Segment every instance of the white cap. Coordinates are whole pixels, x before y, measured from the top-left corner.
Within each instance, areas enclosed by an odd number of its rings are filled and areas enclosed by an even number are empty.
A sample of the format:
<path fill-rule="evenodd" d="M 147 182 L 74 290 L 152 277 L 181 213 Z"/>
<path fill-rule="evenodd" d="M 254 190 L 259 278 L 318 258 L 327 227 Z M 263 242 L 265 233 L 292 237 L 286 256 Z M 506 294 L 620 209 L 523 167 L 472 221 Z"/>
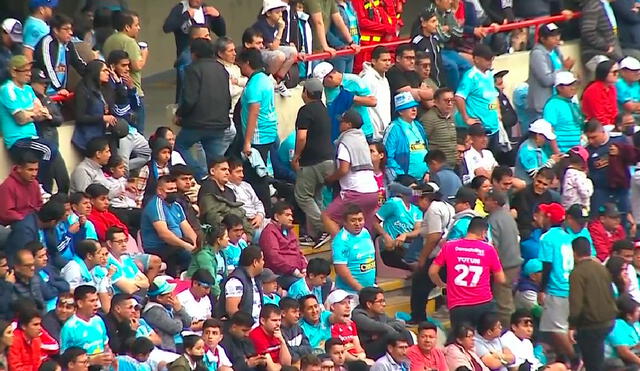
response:
<path fill-rule="evenodd" d="M 570 85 L 576 82 L 577 80 L 573 73 L 569 71 L 560 71 L 556 73 L 555 79 L 554 86 L 566 85 Z"/>
<path fill-rule="evenodd" d="M 1 26 L 4 31 L 8 34 L 13 42 L 18 43 L 23 43 L 23 27 L 20 21 L 12 18 L 7 18 L 2 22 Z"/>
<path fill-rule="evenodd" d="M 640 61 L 630 56 L 628 56 L 624 58 L 619 62 L 620 69 L 625 69 L 629 70 L 636 71 L 640 70 Z"/>
<path fill-rule="evenodd" d="M 313 70 L 313 77 L 318 79 L 322 82 L 326 76 L 332 72 L 335 68 L 331 63 L 327 62 L 322 62 L 315 66 Z"/>
<path fill-rule="evenodd" d="M 281 8 L 285 8 L 289 5 L 280 0 L 263 0 L 263 6 L 261 14 L 263 15 L 267 12 L 274 9 Z"/>
<path fill-rule="evenodd" d="M 550 123 L 543 119 L 538 119 L 531 124 L 528 131 L 535 133 L 544 135 L 548 140 L 555 140 L 556 136 Z"/>
<path fill-rule="evenodd" d="M 344 300 L 352 298 L 354 296 L 341 289 L 337 289 L 330 293 L 327 298 L 325 302 L 325 308 L 329 310 L 331 305 L 344 301 Z"/>

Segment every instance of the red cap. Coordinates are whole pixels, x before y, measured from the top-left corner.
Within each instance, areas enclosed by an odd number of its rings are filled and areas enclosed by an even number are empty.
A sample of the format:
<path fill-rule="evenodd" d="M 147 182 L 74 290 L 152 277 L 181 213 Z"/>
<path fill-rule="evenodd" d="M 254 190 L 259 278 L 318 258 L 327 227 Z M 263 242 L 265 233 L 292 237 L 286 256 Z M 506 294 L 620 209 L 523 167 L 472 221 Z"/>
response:
<path fill-rule="evenodd" d="M 540 211 L 549 217 L 551 224 L 556 225 L 554 224 L 559 224 L 563 222 L 565 218 L 565 209 L 560 204 L 556 203 L 552 203 L 548 204 L 540 204 L 538 207 Z"/>

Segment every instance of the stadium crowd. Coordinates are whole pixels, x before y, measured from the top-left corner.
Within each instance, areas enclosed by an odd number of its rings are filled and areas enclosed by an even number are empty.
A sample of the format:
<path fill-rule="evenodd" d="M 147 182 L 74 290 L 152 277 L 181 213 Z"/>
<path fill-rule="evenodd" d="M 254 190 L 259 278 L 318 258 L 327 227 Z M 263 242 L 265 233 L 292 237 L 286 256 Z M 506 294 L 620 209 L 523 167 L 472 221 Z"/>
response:
<path fill-rule="evenodd" d="M 171 8 L 162 29 L 176 38 L 175 123 L 146 133 L 145 94 L 142 75 L 153 52 L 139 37 L 141 17 L 122 0 L 84 1 L 73 18 L 56 11 L 58 0 L 28 0 L 30 13 L 24 21 L 5 18 L 0 27 L 0 130 L 13 168 L 0 187 L 0 371 L 98 370 L 439 371 L 640 370 L 640 243 L 635 242 L 640 222 L 640 137 L 637 122 L 640 112 L 640 4 L 634 0 L 583 0 L 576 4 L 542 0 L 428 0 L 418 15 L 403 14 L 404 0 L 264 0 L 255 22 L 236 41 L 228 37 L 224 13 L 201 0 L 183 0 Z M 559 49 L 568 26 L 551 23 L 504 33 L 490 33 L 486 27 L 558 13 L 570 20 L 574 15 L 577 9 L 582 66 Z M 529 77 L 514 92 L 512 104 L 503 87 L 507 70 L 493 70 L 495 56 L 519 51 L 529 54 Z M 385 292 L 378 285 L 383 272 L 393 272 L 410 283 L 409 313 L 387 313 Z M 280 137 L 275 95 L 285 102 L 301 91 L 303 101 L 290 134 Z M 84 157 L 68 174 L 57 129 L 64 121 L 75 121 L 71 145 Z M 411 41 L 389 48 L 376 44 L 397 40 L 406 21 Z M 324 51 L 333 57 L 325 61 L 306 61 L 303 56 Z M 315 249 L 330 251 L 331 259 L 304 256 Z M 425 309 L 434 301 L 441 322 Z"/>

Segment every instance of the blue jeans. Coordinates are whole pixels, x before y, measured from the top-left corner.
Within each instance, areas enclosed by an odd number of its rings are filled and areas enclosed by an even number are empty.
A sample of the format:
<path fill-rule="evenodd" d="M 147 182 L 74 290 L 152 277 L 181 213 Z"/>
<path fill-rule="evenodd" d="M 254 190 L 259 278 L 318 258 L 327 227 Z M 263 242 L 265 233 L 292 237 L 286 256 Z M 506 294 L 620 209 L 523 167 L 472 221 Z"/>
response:
<path fill-rule="evenodd" d="M 186 67 L 190 65 L 192 61 L 190 51 L 188 48 L 184 51 L 183 51 L 177 59 L 175 64 L 176 72 L 176 86 L 175 103 L 179 104 L 181 99 Z"/>
<path fill-rule="evenodd" d="M 145 125 L 146 113 L 144 103 L 144 97 L 140 96 L 142 97 L 139 97 L 140 102 L 140 106 L 136 112 L 136 119 L 134 124 L 133 122 L 133 126 L 137 129 L 140 134 L 144 135 L 144 129 Z"/>
<path fill-rule="evenodd" d="M 338 71 L 342 73 L 351 73 L 353 72 L 354 62 L 354 57 L 352 56 L 339 56 L 330 60 L 331 64 L 333 64 L 334 68 Z"/>
<path fill-rule="evenodd" d="M 448 83 L 448 87 L 449 87 L 455 91 L 458 87 L 461 78 L 465 71 L 466 71 L 472 67 L 472 64 L 464 58 L 457 52 L 454 50 L 446 49 L 442 49 L 442 55 L 443 67 L 446 73 Z"/>
<path fill-rule="evenodd" d="M 598 209 L 606 203 L 615 203 L 619 211 L 623 215 L 622 222 L 626 222 L 626 215 L 630 210 L 629 189 L 614 189 L 594 187 L 594 192 L 591 198 L 591 208 L 590 208 L 592 215 L 596 215 L 599 213 Z"/>
<path fill-rule="evenodd" d="M 234 138 L 229 139 L 224 130 L 214 130 L 186 128 L 182 128 L 176 138 L 176 150 L 181 153 L 187 163 L 196 173 L 197 179 L 201 179 L 209 173 L 206 165 L 216 157 L 223 156 Z M 204 151 L 204 155 L 199 156 L 199 158 L 206 158 L 207 164 L 200 163 L 193 155 L 190 148 L 197 143 L 201 143 L 202 147 L 198 150 Z"/>

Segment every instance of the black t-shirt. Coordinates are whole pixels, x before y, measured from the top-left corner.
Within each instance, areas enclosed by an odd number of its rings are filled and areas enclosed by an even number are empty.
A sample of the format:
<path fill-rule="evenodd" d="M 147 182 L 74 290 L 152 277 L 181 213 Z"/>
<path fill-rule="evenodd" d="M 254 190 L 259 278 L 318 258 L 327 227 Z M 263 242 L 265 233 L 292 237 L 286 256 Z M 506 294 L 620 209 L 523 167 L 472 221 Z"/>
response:
<path fill-rule="evenodd" d="M 410 86 L 412 88 L 419 88 L 421 84 L 421 80 L 417 72 L 413 71 L 403 71 L 398 68 L 396 64 L 390 68 L 386 75 L 389 83 L 391 95 L 391 102 L 392 112 L 395 112 L 394 98 L 397 93 L 397 90 L 402 88 L 406 86 Z"/>
<path fill-rule="evenodd" d="M 300 162 L 300 166 L 311 166 L 327 160 L 332 160 L 334 157 L 334 150 L 331 141 L 331 121 L 326 106 L 320 101 L 312 101 L 301 107 L 298 112 L 295 125 L 296 130 L 307 129 L 307 138 L 305 147 L 301 155 Z"/>

